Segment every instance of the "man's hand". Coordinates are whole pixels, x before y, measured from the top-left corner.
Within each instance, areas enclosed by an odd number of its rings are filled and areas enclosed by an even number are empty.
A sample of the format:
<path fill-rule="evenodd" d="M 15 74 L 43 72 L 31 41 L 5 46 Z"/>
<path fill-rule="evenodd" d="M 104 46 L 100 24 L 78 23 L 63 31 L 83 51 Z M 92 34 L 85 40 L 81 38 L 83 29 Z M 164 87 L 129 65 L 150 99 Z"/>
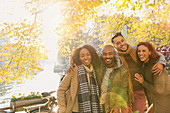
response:
<path fill-rule="evenodd" d="M 157 63 L 152 67 L 152 73 L 153 71 L 154 75 L 158 75 L 157 74 L 160 76 L 162 72 L 163 68 L 163 64 Z"/>
<path fill-rule="evenodd" d="M 137 72 L 135 75 L 135 80 L 141 83 L 143 83 L 144 79 L 142 75 L 139 75 Z"/>

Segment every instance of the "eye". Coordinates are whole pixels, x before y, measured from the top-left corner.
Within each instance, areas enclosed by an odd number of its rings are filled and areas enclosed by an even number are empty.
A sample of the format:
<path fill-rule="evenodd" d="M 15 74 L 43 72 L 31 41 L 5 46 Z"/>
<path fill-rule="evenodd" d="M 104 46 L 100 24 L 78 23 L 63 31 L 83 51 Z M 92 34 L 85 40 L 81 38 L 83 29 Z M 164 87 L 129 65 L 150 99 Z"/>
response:
<path fill-rule="evenodd" d="M 124 42 L 124 39 L 122 39 L 121 42 Z"/>
<path fill-rule="evenodd" d="M 121 43 L 119 42 L 115 43 L 118 45 Z"/>
<path fill-rule="evenodd" d="M 89 54 L 87 54 L 87 56 L 92 56 Z"/>
<path fill-rule="evenodd" d="M 84 57 L 84 55 L 79 56 L 82 57 Z"/>
<path fill-rule="evenodd" d="M 104 53 L 101 55 L 105 56 L 108 54 Z"/>
<path fill-rule="evenodd" d="M 110 51 L 109 55 L 113 55 L 112 51 L 111 53 Z"/>

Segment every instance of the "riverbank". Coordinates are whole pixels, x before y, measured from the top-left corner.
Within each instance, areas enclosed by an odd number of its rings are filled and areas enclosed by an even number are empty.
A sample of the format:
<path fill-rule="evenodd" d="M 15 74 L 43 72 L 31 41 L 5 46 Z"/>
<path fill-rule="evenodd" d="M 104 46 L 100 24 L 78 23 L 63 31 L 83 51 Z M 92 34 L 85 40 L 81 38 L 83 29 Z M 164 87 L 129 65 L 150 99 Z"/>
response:
<path fill-rule="evenodd" d="M 10 105 L 10 99 L 12 96 L 12 95 L 16 96 L 20 93 L 27 95 L 31 93 L 29 92 L 40 92 L 38 93 L 53 91 L 53 90 L 57 90 L 59 84 L 60 78 L 60 74 L 56 73 L 53 72 L 53 67 L 54 67 L 53 63 L 49 63 L 51 64 L 46 64 L 43 69 L 43 71 L 39 72 L 33 79 L 33 80 L 26 79 L 22 82 L 24 83 L 19 84 L 16 82 L 11 83 L 6 85 L 4 84 L 0 84 L 0 107 L 9 107 Z M 56 96 L 56 93 L 53 95 Z"/>

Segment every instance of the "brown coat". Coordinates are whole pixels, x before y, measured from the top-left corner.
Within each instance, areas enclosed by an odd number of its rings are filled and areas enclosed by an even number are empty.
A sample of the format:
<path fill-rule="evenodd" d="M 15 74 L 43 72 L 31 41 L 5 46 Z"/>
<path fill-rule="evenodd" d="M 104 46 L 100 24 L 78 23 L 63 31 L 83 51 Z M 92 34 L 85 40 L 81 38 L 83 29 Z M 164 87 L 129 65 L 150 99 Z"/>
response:
<path fill-rule="evenodd" d="M 75 104 L 74 105 L 78 91 L 78 68 L 76 67 L 74 72 L 65 76 L 64 80 L 63 80 L 58 88 L 57 94 L 57 98 L 59 110 L 59 113 L 72 113 L 72 110 Z M 67 91 L 67 95 L 66 93 Z"/>
<path fill-rule="evenodd" d="M 126 52 L 122 52 L 118 50 L 117 52 L 119 56 L 120 56 L 122 61 L 123 61 L 123 65 L 127 67 L 128 69 L 128 71 L 129 75 L 128 73 L 129 85 L 129 103 L 134 102 L 134 100 L 133 87 L 132 82 L 130 72 L 128 65 L 124 57 L 124 55 L 130 54 L 130 55 L 135 62 L 138 63 L 136 55 L 136 50 L 132 47 L 129 45 L 128 46 L 128 50 Z"/>
<path fill-rule="evenodd" d="M 169 113 L 170 107 L 170 76 L 169 78 L 168 73 L 166 69 L 163 70 L 160 76 L 158 75 L 154 75 L 151 70 L 152 70 L 152 68 L 155 63 L 150 61 L 146 63 L 143 66 L 142 71 L 143 69 L 143 74 L 144 80 L 142 84 L 145 88 L 146 92 L 146 95 L 149 100 L 153 102 L 153 109 L 154 113 Z"/>

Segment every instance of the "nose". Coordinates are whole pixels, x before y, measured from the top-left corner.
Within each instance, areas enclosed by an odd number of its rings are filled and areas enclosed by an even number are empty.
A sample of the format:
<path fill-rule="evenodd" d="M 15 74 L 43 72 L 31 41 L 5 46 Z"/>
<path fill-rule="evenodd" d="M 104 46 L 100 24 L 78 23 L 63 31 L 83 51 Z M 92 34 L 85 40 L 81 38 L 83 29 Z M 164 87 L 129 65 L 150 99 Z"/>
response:
<path fill-rule="evenodd" d="M 138 52 L 139 55 L 143 54 L 141 53 L 143 52 Z"/>
<path fill-rule="evenodd" d="M 120 45 L 124 45 L 124 42 L 120 42 Z"/>
<path fill-rule="evenodd" d="M 87 59 L 87 56 L 84 56 L 85 59 Z"/>
<path fill-rule="evenodd" d="M 107 54 L 106 56 L 108 59 L 109 55 L 109 54 Z"/>

